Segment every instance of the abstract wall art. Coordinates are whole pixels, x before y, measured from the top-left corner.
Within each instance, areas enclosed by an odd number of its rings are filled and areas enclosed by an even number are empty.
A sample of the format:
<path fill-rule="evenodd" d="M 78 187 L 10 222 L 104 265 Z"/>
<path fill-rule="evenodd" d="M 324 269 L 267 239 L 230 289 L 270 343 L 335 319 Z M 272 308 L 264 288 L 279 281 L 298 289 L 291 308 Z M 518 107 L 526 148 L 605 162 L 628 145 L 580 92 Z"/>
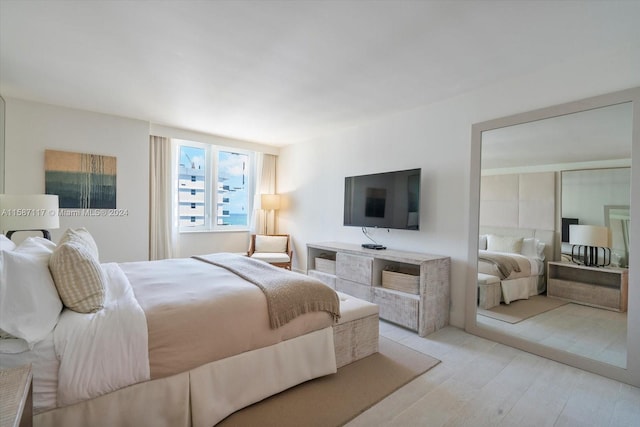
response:
<path fill-rule="evenodd" d="M 116 209 L 116 157 L 92 154 L 88 154 L 51 150 L 45 150 L 45 193 L 59 195 L 59 208 L 84 209 Z"/>

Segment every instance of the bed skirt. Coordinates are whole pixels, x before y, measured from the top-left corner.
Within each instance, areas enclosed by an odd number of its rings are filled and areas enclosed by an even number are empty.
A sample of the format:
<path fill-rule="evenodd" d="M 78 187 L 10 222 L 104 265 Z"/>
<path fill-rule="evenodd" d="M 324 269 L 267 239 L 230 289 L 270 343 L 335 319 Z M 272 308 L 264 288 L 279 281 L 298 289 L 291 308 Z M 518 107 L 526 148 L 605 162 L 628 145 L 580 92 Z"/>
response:
<path fill-rule="evenodd" d="M 240 409 L 307 380 L 337 372 L 332 326 L 317 331 L 269 346 L 210 363 L 180 374 L 136 384 L 87 401 L 41 413 L 34 417 L 34 426 L 54 427 L 59 426 L 149 426 L 188 427 L 213 426 L 232 413 Z"/>

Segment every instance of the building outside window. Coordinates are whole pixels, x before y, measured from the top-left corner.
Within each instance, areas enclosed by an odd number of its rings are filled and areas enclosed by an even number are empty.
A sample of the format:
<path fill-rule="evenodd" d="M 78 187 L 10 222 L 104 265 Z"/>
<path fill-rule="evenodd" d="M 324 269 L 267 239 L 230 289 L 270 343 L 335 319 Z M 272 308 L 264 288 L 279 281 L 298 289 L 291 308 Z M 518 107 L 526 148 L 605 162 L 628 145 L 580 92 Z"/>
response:
<path fill-rule="evenodd" d="M 179 226 L 181 231 L 248 229 L 250 222 L 250 196 L 251 192 L 250 175 L 252 154 L 247 152 L 225 149 L 211 145 L 179 140 L 178 151 L 179 156 L 178 179 Z"/>

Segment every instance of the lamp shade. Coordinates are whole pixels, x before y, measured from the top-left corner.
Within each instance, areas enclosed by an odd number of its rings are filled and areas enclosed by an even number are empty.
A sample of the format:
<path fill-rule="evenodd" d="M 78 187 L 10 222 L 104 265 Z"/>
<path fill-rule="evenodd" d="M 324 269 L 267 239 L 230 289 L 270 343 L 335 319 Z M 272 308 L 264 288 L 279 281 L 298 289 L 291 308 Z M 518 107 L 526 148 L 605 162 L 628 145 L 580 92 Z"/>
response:
<path fill-rule="evenodd" d="M 34 230 L 42 230 L 55 229 L 59 228 L 58 206 L 58 195 L 52 195 L 41 194 L 31 195 L 12 195 L 0 194 L 0 230 L 3 234 L 9 231 Z"/>
<path fill-rule="evenodd" d="M 274 194 L 261 194 L 261 209 L 266 210 L 276 210 L 280 209 L 280 195 Z"/>
<path fill-rule="evenodd" d="M 577 225 L 573 224 L 569 226 L 569 243 L 572 245 L 577 245 L 608 248 L 610 246 L 609 241 L 609 229 L 603 226 L 585 225 Z"/>

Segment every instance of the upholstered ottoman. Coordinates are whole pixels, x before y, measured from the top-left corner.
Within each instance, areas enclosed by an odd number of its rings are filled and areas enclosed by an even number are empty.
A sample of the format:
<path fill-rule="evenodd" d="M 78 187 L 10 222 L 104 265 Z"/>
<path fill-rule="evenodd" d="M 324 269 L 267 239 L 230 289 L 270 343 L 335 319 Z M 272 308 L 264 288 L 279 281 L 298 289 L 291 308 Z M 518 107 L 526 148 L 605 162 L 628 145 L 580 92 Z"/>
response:
<path fill-rule="evenodd" d="M 379 309 L 377 305 L 340 292 L 337 293 L 340 299 L 340 305 L 341 317 L 337 325 L 334 325 L 334 340 L 337 368 L 343 366 L 365 357 L 378 351 L 379 323 Z"/>
<path fill-rule="evenodd" d="M 500 279 L 495 276 L 482 273 L 478 273 L 478 289 L 479 301 L 478 306 L 483 309 L 489 309 L 500 304 L 501 298 L 501 290 Z"/>

